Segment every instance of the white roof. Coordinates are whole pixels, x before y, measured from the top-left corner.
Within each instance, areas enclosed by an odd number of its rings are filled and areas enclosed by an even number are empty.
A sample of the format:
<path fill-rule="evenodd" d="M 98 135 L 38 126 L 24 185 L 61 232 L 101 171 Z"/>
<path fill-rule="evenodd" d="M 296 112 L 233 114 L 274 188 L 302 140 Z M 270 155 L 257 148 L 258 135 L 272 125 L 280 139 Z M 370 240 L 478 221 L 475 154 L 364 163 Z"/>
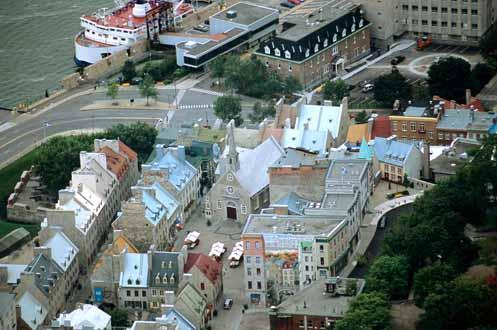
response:
<path fill-rule="evenodd" d="M 284 150 L 275 139 L 271 136 L 254 149 L 239 154 L 240 169 L 235 174 L 242 187 L 252 196 L 261 190 L 269 184 L 268 168 L 277 160 L 284 155 Z"/>
<path fill-rule="evenodd" d="M 312 105 L 305 104 L 300 107 L 299 115 L 296 122 L 295 128 L 300 129 L 304 129 L 305 122 L 308 124 L 308 129 L 318 131 L 330 131 L 334 139 L 338 136 L 342 111 L 342 105 L 338 106 Z"/>
<path fill-rule="evenodd" d="M 97 330 L 110 329 L 111 320 L 111 316 L 101 310 L 97 307 L 89 304 L 85 304 L 70 313 L 66 314 L 62 313 L 57 320 L 60 326 L 65 325 L 65 321 L 69 321 L 71 326 L 76 330 L 81 330 L 89 328 Z"/>
<path fill-rule="evenodd" d="M 53 260 L 65 271 L 71 264 L 75 258 L 79 250 L 63 232 L 58 232 L 44 244 L 47 247 L 51 248 L 51 255 Z"/>
<path fill-rule="evenodd" d="M 21 273 L 26 269 L 27 265 L 28 264 L 0 264 L 0 267 L 6 267 L 7 269 L 7 283 L 10 284 L 17 284 L 17 282 L 20 278 Z"/>
<path fill-rule="evenodd" d="M 327 153 L 328 137 L 328 132 L 323 130 L 319 131 L 308 129 L 297 129 L 285 128 L 282 135 L 281 143 L 283 148 L 291 148 L 295 149 L 300 148 L 313 152 L 319 152 L 319 154 L 323 155 Z"/>
<path fill-rule="evenodd" d="M 124 257 L 124 271 L 120 275 L 120 287 L 132 287 L 143 288 L 147 287 L 148 277 L 148 259 L 147 254 L 139 253 L 126 253 Z"/>
<path fill-rule="evenodd" d="M 186 237 L 184 241 L 194 242 L 199 238 L 200 234 L 199 232 L 193 231 L 189 233 Z"/>
<path fill-rule="evenodd" d="M 21 297 L 18 302 L 18 304 L 21 308 L 21 317 L 25 323 L 33 329 L 37 329 L 38 326 L 42 324 L 47 316 L 47 308 L 41 304 L 29 291 L 26 291 Z"/>

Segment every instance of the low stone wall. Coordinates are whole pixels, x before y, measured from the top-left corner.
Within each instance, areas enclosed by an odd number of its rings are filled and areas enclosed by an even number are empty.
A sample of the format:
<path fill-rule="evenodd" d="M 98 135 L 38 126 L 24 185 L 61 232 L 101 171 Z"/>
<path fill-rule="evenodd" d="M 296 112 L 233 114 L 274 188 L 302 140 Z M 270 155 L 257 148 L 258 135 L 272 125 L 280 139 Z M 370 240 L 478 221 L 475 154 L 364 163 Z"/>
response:
<path fill-rule="evenodd" d="M 15 203 L 15 204 L 7 208 L 7 220 L 15 222 L 29 224 L 37 224 L 41 223 L 46 216 L 50 209 L 42 207 L 37 207 L 36 209 L 32 209 L 27 205 L 19 203 Z"/>
<path fill-rule="evenodd" d="M 425 191 L 430 189 L 433 188 L 436 184 L 429 182 L 413 178 L 409 178 L 408 180 L 413 183 L 413 188 L 417 190 L 423 190 Z"/>

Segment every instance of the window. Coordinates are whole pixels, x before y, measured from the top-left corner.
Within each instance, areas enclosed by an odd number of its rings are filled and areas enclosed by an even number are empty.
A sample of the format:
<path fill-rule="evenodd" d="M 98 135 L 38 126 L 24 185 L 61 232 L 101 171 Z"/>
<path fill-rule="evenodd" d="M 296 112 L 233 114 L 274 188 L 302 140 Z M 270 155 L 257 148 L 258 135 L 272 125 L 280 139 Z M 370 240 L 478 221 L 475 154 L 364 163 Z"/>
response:
<path fill-rule="evenodd" d="M 438 138 L 439 140 L 443 140 L 443 133 L 438 133 Z"/>
<path fill-rule="evenodd" d="M 241 204 L 241 212 L 242 214 L 246 214 L 247 212 L 247 208 L 245 204 Z"/>
<path fill-rule="evenodd" d="M 424 123 L 418 123 L 418 127 L 420 132 L 424 132 Z"/>
<path fill-rule="evenodd" d="M 471 28 L 474 29 L 478 29 L 478 24 L 471 24 Z"/>
<path fill-rule="evenodd" d="M 200 284 L 200 288 L 201 290 L 205 290 L 205 286 L 204 282 L 201 282 Z"/>
<path fill-rule="evenodd" d="M 452 22 L 451 25 L 452 29 L 453 28 L 457 27 L 457 23 L 456 22 Z"/>
<path fill-rule="evenodd" d="M 397 169 L 397 173 L 400 174 L 402 173 L 402 168 L 398 167 Z"/>
<path fill-rule="evenodd" d="M 157 296 L 157 291 L 158 290 L 154 289 L 152 291 L 152 296 Z"/>
<path fill-rule="evenodd" d="M 288 71 L 291 72 L 292 72 L 293 68 L 292 70 L 292 65 L 289 65 Z"/>
<path fill-rule="evenodd" d="M 247 276 L 251 276 L 252 275 L 252 271 L 251 267 L 247 267 L 246 270 L 247 268 Z"/>
<path fill-rule="evenodd" d="M 281 71 L 281 65 L 279 62 L 277 66 L 279 71 L 280 69 Z"/>
<path fill-rule="evenodd" d="M 413 5 L 412 8 L 413 11 L 418 11 L 419 7 L 417 5 Z"/>
<path fill-rule="evenodd" d="M 422 20 L 421 22 L 423 26 L 424 26 L 428 25 L 428 21 L 426 20 Z"/>
<path fill-rule="evenodd" d="M 231 186 L 227 186 L 226 188 L 226 192 L 229 194 L 233 194 L 234 190 L 235 189 Z"/>
<path fill-rule="evenodd" d="M 438 7 L 431 7 L 431 9 L 433 13 L 437 13 L 438 11 Z"/>
<path fill-rule="evenodd" d="M 444 21 L 442 21 L 441 24 L 442 27 L 447 27 L 448 26 L 448 22 Z"/>
<path fill-rule="evenodd" d="M 418 19 L 412 19 L 412 24 L 414 25 L 418 25 L 419 23 Z"/>
<path fill-rule="evenodd" d="M 467 9 L 463 9 L 465 8 L 461 9 L 461 13 L 464 15 L 468 13 Z"/>
<path fill-rule="evenodd" d="M 210 202 L 206 202 L 205 204 L 205 208 L 208 209 L 210 209 Z"/>
<path fill-rule="evenodd" d="M 431 141 L 433 138 L 433 133 L 434 132 L 430 131 L 428 133 L 428 137 Z"/>
<path fill-rule="evenodd" d="M 232 180 L 233 182 L 233 178 L 234 179 L 232 174 L 231 173 L 227 175 L 227 181 L 231 182 Z M 267 65 L 270 63 L 266 62 Z"/>
<path fill-rule="evenodd" d="M 448 12 L 448 8 L 446 7 L 442 7 L 441 10 L 442 13 L 447 13 Z"/>
<path fill-rule="evenodd" d="M 248 283 L 248 289 L 252 289 L 252 281 L 248 281 L 247 285 Z"/>
<path fill-rule="evenodd" d="M 428 7 L 426 6 L 422 6 L 422 10 L 423 12 L 427 12 L 428 11 Z"/>
<path fill-rule="evenodd" d="M 147 295 L 146 296 L 146 291 L 144 290 L 142 290 L 142 297 L 146 297 Z"/>
<path fill-rule="evenodd" d="M 264 47 L 265 54 L 270 54 L 270 48 L 267 46 Z"/>
<path fill-rule="evenodd" d="M 261 262 L 261 257 L 257 256 L 255 258 L 255 262 L 256 264 L 260 264 Z"/>
<path fill-rule="evenodd" d="M 255 249 L 259 249 L 260 248 L 260 244 L 259 241 L 256 241 L 255 244 Z"/>
<path fill-rule="evenodd" d="M 308 262 L 309 261 L 309 257 L 307 256 L 304 257 L 305 262 Z"/>
<path fill-rule="evenodd" d="M 397 131 L 397 122 L 392 122 L 392 131 Z"/>
<path fill-rule="evenodd" d="M 412 132 L 416 132 L 416 124 L 415 122 L 411 122 L 410 124 L 410 128 Z"/>
<path fill-rule="evenodd" d="M 445 140 L 450 140 L 450 133 L 445 133 Z"/>
<path fill-rule="evenodd" d="M 130 290 L 127 290 L 126 292 L 126 296 L 130 297 L 131 295 L 131 294 Z"/>
<path fill-rule="evenodd" d="M 324 245 L 319 245 L 319 249 L 321 253 L 322 252 L 324 251 Z"/>
<path fill-rule="evenodd" d="M 217 208 L 220 209 L 222 208 L 222 201 L 220 200 L 218 200 L 217 204 Z"/>
<path fill-rule="evenodd" d="M 451 13 L 453 14 L 457 14 L 458 13 L 458 9 L 456 8 L 451 8 Z"/>
<path fill-rule="evenodd" d="M 246 261 L 247 263 L 251 263 L 251 256 L 246 256 Z"/>
<path fill-rule="evenodd" d="M 431 24 L 433 26 L 438 26 L 438 21 L 432 21 Z"/>
<path fill-rule="evenodd" d="M 409 8 L 409 6 L 407 5 L 402 5 L 402 9 L 404 10 L 408 10 Z"/>
<path fill-rule="evenodd" d="M 260 277 L 261 273 L 261 268 L 256 268 L 256 275 L 259 275 Z"/>
<path fill-rule="evenodd" d="M 134 291 L 134 296 L 137 297 L 139 296 L 139 291 L 137 290 Z"/>
<path fill-rule="evenodd" d="M 289 51 L 287 49 L 285 52 L 285 57 L 286 59 L 290 59 L 291 57 L 291 55 Z"/>
<path fill-rule="evenodd" d="M 305 267 L 305 271 L 309 271 L 309 267 L 307 264 Z"/>
<path fill-rule="evenodd" d="M 407 131 L 407 123 L 402 123 L 402 131 L 405 132 Z"/>
<path fill-rule="evenodd" d="M 250 241 L 246 241 L 245 244 L 245 249 L 248 250 L 250 249 Z"/>
<path fill-rule="evenodd" d="M 320 257 L 320 265 L 324 265 L 324 257 Z"/>
<path fill-rule="evenodd" d="M 338 54 L 338 47 L 337 46 L 333 46 L 332 49 L 332 55 L 334 55 Z"/>
<path fill-rule="evenodd" d="M 281 54 L 279 49 L 278 48 L 275 48 L 274 52 L 275 50 L 275 55 L 279 57 Z"/>
<path fill-rule="evenodd" d="M 259 280 L 257 283 L 257 289 L 261 290 L 262 288 L 262 284 Z"/>

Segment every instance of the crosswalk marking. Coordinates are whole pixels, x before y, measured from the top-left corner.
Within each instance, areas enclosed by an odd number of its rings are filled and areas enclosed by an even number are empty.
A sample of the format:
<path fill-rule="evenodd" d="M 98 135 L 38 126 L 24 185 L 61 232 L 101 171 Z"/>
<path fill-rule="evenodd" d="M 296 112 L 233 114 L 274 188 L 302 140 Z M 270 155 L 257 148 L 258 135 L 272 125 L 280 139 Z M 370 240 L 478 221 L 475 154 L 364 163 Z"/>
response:
<path fill-rule="evenodd" d="M 187 110 L 200 109 L 204 109 L 213 108 L 213 104 L 180 104 L 179 106 L 178 104 L 178 109 L 184 110 L 183 109 Z"/>

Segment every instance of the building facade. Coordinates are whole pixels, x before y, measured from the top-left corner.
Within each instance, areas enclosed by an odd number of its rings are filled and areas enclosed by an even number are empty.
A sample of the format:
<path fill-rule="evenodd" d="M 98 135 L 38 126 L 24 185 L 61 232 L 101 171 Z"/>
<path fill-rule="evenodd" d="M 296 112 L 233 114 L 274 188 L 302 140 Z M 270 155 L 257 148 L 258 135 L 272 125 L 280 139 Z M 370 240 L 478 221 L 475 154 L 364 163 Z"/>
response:
<path fill-rule="evenodd" d="M 280 20 L 280 25 L 276 36 L 261 44 L 254 54 L 269 68 L 276 71 L 284 77 L 292 76 L 301 82 L 304 88 L 310 88 L 317 85 L 325 80 L 343 73 L 346 66 L 370 54 L 370 22 L 363 17 L 358 6 L 354 6 L 352 3 L 335 0 L 330 0 L 319 6 L 314 5 L 312 1 L 304 3 L 287 14 L 282 16 Z"/>
<path fill-rule="evenodd" d="M 437 125 L 443 110 L 443 105 L 435 105 L 431 104 L 427 107 L 418 107 L 410 106 L 402 113 L 398 115 L 394 115 L 390 116 L 391 128 L 391 134 L 399 137 L 399 139 L 409 140 L 424 141 L 431 144 L 436 144 L 438 140 L 437 137 Z"/>
<path fill-rule="evenodd" d="M 0 328 L 7 330 L 13 330 L 17 328 L 16 308 L 16 304 L 15 295 L 11 293 L 4 292 L 0 292 Z"/>

